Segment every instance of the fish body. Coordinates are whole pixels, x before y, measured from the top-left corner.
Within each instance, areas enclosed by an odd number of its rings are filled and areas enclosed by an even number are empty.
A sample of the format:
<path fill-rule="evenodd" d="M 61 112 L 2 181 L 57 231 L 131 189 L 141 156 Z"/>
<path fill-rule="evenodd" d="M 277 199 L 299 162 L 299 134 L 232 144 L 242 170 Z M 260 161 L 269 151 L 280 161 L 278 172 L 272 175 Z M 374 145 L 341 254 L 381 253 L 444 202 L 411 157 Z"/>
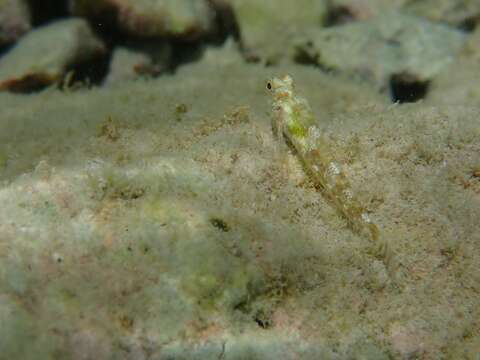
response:
<path fill-rule="evenodd" d="M 349 182 L 339 163 L 335 160 L 335 156 L 331 141 L 327 141 L 316 124 L 314 115 L 306 99 L 295 94 L 292 77 L 287 75 L 281 78 L 276 77 L 268 81 L 266 86 L 273 98 L 272 107 L 272 126 L 274 134 L 279 138 L 284 138 L 294 148 L 306 171 L 316 186 L 320 187 L 323 193 L 335 206 L 338 210 L 347 220 L 352 229 L 356 232 L 365 234 L 373 240 L 378 240 L 379 232 L 377 225 L 372 222 L 366 210 L 354 195 Z"/>

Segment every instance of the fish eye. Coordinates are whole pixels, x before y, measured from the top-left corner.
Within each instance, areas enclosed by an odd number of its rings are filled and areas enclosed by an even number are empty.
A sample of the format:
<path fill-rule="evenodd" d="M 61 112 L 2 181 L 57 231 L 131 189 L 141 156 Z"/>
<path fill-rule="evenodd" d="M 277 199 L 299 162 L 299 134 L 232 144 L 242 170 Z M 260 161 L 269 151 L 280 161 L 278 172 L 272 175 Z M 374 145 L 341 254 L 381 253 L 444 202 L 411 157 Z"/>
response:
<path fill-rule="evenodd" d="M 270 81 L 268 81 L 266 85 L 266 87 L 269 91 L 270 90 L 272 89 L 272 85 Z"/>

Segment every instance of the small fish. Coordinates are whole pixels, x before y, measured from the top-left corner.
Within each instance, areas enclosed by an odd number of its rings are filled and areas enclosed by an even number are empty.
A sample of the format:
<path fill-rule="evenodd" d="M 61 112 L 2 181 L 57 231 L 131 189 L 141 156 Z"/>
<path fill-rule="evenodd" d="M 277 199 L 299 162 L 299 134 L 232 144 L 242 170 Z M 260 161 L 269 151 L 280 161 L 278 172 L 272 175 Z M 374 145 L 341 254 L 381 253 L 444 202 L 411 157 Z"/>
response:
<path fill-rule="evenodd" d="M 285 138 L 290 145 L 294 148 L 306 171 L 316 185 L 320 187 L 325 194 L 347 220 L 354 232 L 366 234 L 372 240 L 377 241 L 379 237 L 379 228 L 373 223 L 365 209 L 356 198 L 353 193 L 349 182 L 340 165 L 335 159 L 334 149 L 332 149 L 332 143 L 323 136 L 320 129 L 315 125 L 315 118 L 307 100 L 295 94 L 292 77 L 286 75 L 281 78 L 275 77 L 267 82 L 266 87 L 273 96 L 272 111 L 272 126 L 274 134 L 279 138 Z"/>

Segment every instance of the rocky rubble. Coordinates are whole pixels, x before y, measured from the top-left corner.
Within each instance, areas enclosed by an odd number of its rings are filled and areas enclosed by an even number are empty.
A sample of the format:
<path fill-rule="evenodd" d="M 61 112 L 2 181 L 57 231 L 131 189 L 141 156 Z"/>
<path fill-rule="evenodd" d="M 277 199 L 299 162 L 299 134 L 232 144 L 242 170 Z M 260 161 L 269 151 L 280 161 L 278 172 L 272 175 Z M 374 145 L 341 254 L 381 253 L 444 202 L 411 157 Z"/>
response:
<path fill-rule="evenodd" d="M 107 19 L 115 22 L 120 29 L 137 36 L 148 37 L 156 36 L 185 38 L 194 39 L 213 31 L 215 14 L 212 8 L 207 0 L 71 0 L 70 7 L 73 14 L 98 19 Z"/>
<path fill-rule="evenodd" d="M 302 0 L 294 2 L 288 0 L 272 1 L 237 0 L 68 0 L 70 14 L 87 19 L 96 33 L 104 42 L 104 47 L 110 58 L 110 75 L 106 71 L 99 76 L 98 84 L 109 84 L 113 78 L 128 79 L 143 76 L 155 77 L 186 62 L 198 59 L 209 43 L 230 37 L 236 41 L 244 62 L 259 62 L 265 65 L 296 63 L 315 65 L 322 71 L 332 71 L 361 78 L 385 93 L 395 93 L 397 87 L 420 87 L 419 93 L 426 92 L 430 83 L 455 57 L 468 34 L 461 30 L 474 27 L 480 15 L 479 4 L 465 0 L 441 1 L 434 6 L 431 2 L 409 2 L 405 0 L 386 1 L 382 0 Z M 0 70 L 3 77 L 0 89 L 22 89 L 29 91 L 36 88 L 36 83 L 46 84 L 58 81 L 69 66 L 64 64 L 65 59 L 56 60 L 59 65 L 53 75 L 44 73 L 41 65 L 29 68 L 23 63 L 38 57 L 32 40 L 22 40 L 22 44 L 0 58 L 3 64 L 11 64 Z M 5 41 L 12 41 L 29 28 L 27 5 L 20 0 L 6 0 L 0 3 L 6 10 L 0 12 L 0 44 L 2 37 L 2 24 L 18 24 L 3 32 Z M 34 37 L 34 43 L 63 41 L 53 36 L 49 40 L 43 27 L 34 29 L 27 39 Z M 79 58 L 67 60 L 70 64 L 81 63 L 89 54 L 89 50 L 76 52 Z M 88 45 L 92 30 L 82 32 L 87 38 L 84 43 Z M 143 54 L 144 60 L 125 55 L 133 53 Z M 24 75 L 17 73 L 17 66 L 26 68 Z M 49 62 L 57 53 L 47 51 Z M 19 48 L 23 49 L 20 56 L 27 59 L 18 61 Z M 158 60 L 158 48 L 162 54 Z M 424 96 L 412 96 L 413 100 Z M 169 56 L 164 56 L 167 47 Z"/>
<path fill-rule="evenodd" d="M 269 1 L 243 0 L 215 0 L 225 2 L 232 8 L 239 26 L 241 41 L 246 58 L 251 61 L 259 61 L 269 64 L 284 62 L 292 59 L 293 49 L 290 44 L 302 29 L 313 27 L 319 28 L 323 26 L 326 19 L 328 10 L 327 1 L 323 0 L 301 0 L 293 2 L 289 0 Z"/>
<path fill-rule="evenodd" d="M 19 91 L 42 87 L 58 81 L 75 65 L 101 55 L 105 50 L 103 43 L 94 35 L 88 24 L 84 19 L 76 18 L 64 19 L 39 28 L 29 33 L 18 42 L 13 49 L 0 59 L 0 90 L 7 90 Z"/>
<path fill-rule="evenodd" d="M 30 30 L 31 26 L 30 21 L 30 12 L 27 4 L 25 0 L 2 0 L 0 3 L 0 46 L 14 42 L 23 34 Z"/>
<path fill-rule="evenodd" d="M 479 23 L 480 19 L 480 2 L 473 0 L 424 0 L 420 1 L 400 0 L 331 0 L 331 9 L 338 14 L 349 15 L 352 21 L 360 20 L 364 20 L 383 15 L 387 11 L 403 11 L 413 15 L 425 18 L 434 21 L 444 23 L 467 30 Z"/>
<path fill-rule="evenodd" d="M 397 74 L 406 74 L 417 78 L 421 81 L 428 81 L 441 72 L 446 66 L 452 62 L 459 51 L 466 37 L 464 33 L 444 25 L 431 22 L 424 19 L 396 12 L 392 12 L 387 14 L 368 20 L 325 29 L 315 28 L 306 29 L 303 39 L 297 43 L 297 57 L 300 61 L 314 64 L 324 69 L 351 74 L 373 83 L 379 88 L 386 88 L 391 77 Z"/>

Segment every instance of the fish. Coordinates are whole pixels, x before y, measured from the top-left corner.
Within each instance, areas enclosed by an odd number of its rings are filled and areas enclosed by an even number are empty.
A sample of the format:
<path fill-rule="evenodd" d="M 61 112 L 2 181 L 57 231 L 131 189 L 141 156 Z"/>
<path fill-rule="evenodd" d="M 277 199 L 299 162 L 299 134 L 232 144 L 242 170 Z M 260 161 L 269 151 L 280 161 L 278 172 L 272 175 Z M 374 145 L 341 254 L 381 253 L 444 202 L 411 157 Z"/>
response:
<path fill-rule="evenodd" d="M 294 149 L 308 176 L 313 182 L 344 217 L 353 231 L 357 233 L 364 234 L 373 241 L 377 241 L 379 237 L 379 228 L 371 219 L 366 209 L 360 202 L 353 192 L 349 179 L 343 171 L 340 163 L 336 158 L 332 141 L 325 136 L 317 125 L 315 117 L 307 100 L 295 93 L 293 79 L 289 74 L 279 78 L 274 77 L 266 82 L 266 88 L 272 96 L 272 130 L 277 139 L 284 140 Z"/>

